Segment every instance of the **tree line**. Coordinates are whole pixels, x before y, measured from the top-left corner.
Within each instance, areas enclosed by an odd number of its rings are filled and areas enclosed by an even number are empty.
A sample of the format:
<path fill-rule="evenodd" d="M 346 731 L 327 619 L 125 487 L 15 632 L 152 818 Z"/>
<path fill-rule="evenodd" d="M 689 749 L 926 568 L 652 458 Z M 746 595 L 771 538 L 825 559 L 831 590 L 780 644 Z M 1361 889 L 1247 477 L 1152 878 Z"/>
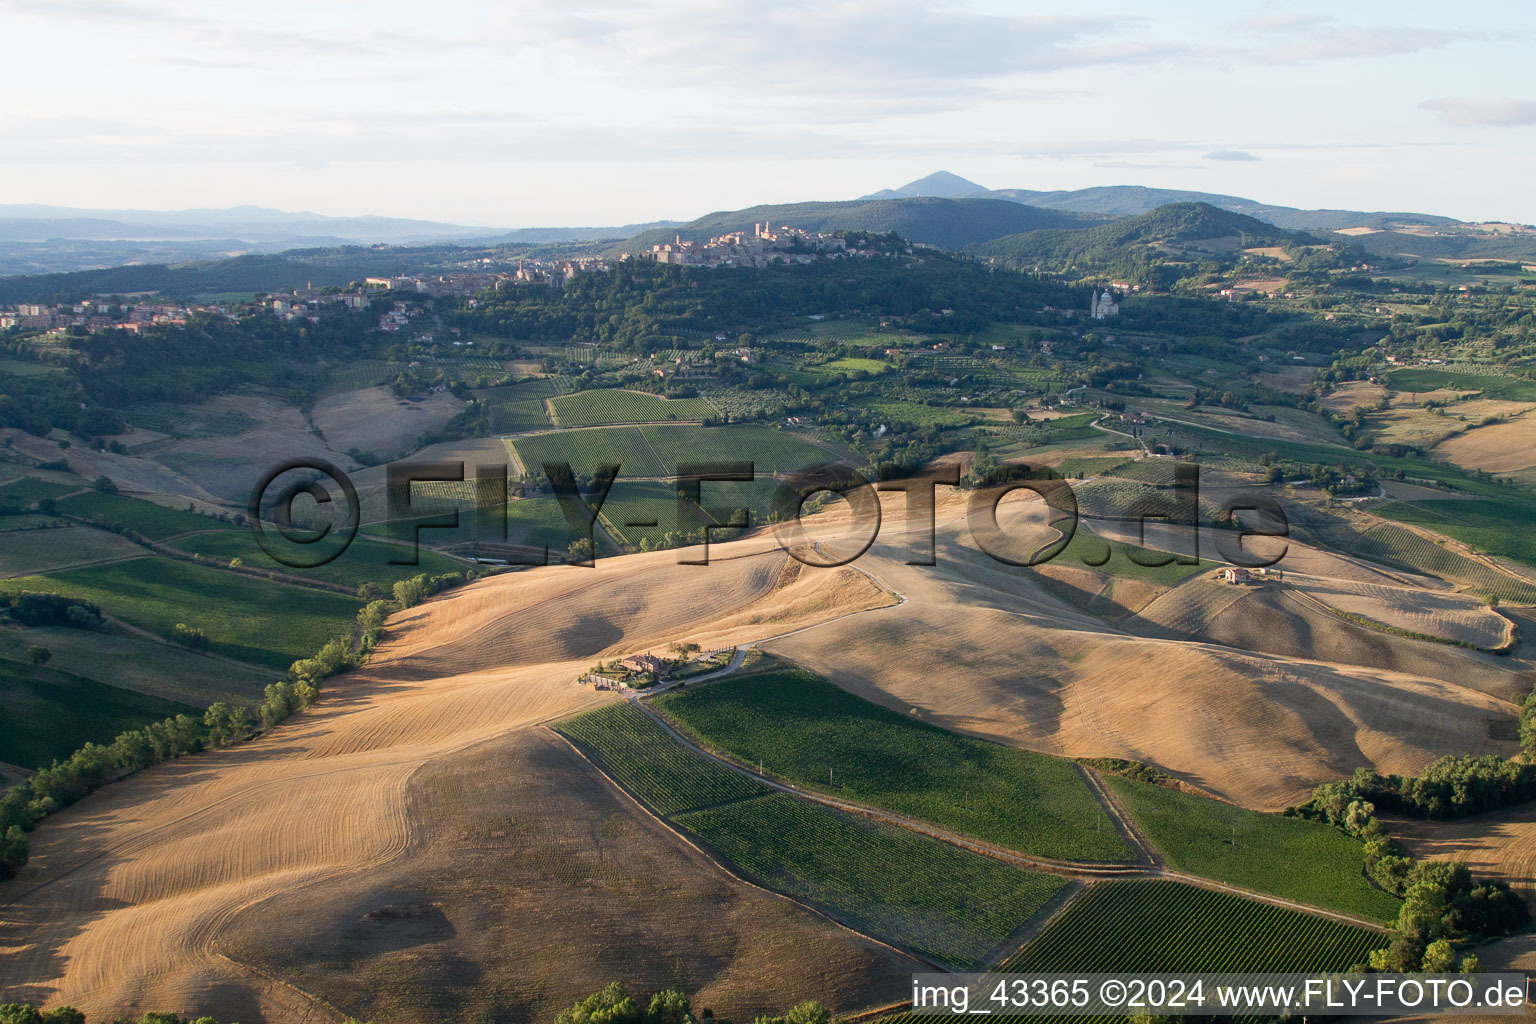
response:
<path fill-rule="evenodd" d="M 330 639 L 313 657 L 293 662 L 285 679 L 266 686 L 263 700 L 253 708 L 218 702 L 209 707 L 200 721 L 184 714 L 119 734 L 110 744 L 87 743 L 66 760 L 56 762 L 0 794 L 0 879 L 11 877 L 26 863 L 29 855 L 28 833 L 44 818 L 107 785 L 160 763 L 202 750 L 243 742 L 270 728 L 316 701 L 323 680 L 362 663 L 372 653 L 392 605 L 375 599 L 358 612 L 356 633 Z"/>
<path fill-rule="evenodd" d="M 1297 810 L 1303 815 L 1324 820 L 1363 842 L 1366 873 L 1378 886 L 1405 900 L 1391 928 L 1389 946 L 1373 951 L 1365 967 L 1376 971 L 1441 973 L 1457 969 L 1469 972 L 1480 970 L 1475 954 L 1457 958 L 1454 943 L 1509 934 L 1526 925 L 1531 915 L 1524 901 L 1503 881 L 1476 881 L 1465 864 L 1457 861 L 1415 861 L 1376 816 L 1377 806 L 1369 797 L 1378 796 L 1388 808 L 1419 816 L 1453 817 L 1501 806 L 1506 797 L 1495 780 L 1526 774 L 1530 767 L 1492 758 L 1447 758 L 1434 762 L 1421 777 L 1385 775 L 1360 767 L 1351 779 L 1318 786 L 1311 801 Z"/>
<path fill-rule="evenodd" d="M 667 989 L 656 993 L 645 1003 L 630 995 L 622 983 L 615 981 L 561 1011 L 556 1018 L 556 1024 L 732 1024 L 729 1020 L 715 1017 L 711 1009 L 705 1008 L 695 1018 L 690 1000 L 685 993 L 675 989 Z M 758 1016 L 751 1024 L 831 1024 L 831 1014 L 817 1001 L 803 1001 L 779 1016 Z"/>

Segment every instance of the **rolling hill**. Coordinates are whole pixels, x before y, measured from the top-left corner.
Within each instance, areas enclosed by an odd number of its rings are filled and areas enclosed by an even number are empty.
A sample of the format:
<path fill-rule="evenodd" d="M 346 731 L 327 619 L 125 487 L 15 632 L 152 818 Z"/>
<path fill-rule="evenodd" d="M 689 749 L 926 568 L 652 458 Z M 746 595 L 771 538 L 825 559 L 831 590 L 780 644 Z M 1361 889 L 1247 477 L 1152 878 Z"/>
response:
<path fill-rule="evenodd" d="M 861 230 L 882 233 L 893 231 L 915 243 L 953 250 L 1009 234 L 1045 229 L 1074 230 L 1098 223 L 1097 219 L 1062 211 L 1046 211 L 1001 199 L 983 198 L 953 199 L 925 196 L 908 198 L 756 206 L 736 211 L 715 212 L 677 227 L 642 232 L 622 243 L 613 252 L 639 252 L 677 237 L 700 242 L 725 233 L 750 229 L 753 224 L 765 221 L 813 231 Z"/>
<path fill-rule="evenodd" d="M 860 198 L 866 200 L 918 196 L 1003 199 L 1039 208 L 1110 218 L 1137 216 L 1174 203 L 1203 203 L 1228 211 L 1244 214 L 1283 228 L 1332 231 L 1352 227 L 1387 229 L 1400 226 L 1443 227 L 1461 224 L 1453 218 L 1410 212 L 1370 212 L 1332 209 L 1310 210 L 1271 204 L 1225 194 L 1129 185 L 1101 186 L 1072 190 L 1039 190 L 1012 188 L 991 190 L 946 171 L 940 171 L 894 189 L 886 189 Z"/>
<path fill-rule="evenodd" d="M 1288 231 L 1246 215 L 1229 212 L 1204 203 L 1174 203 L 1143 214 L 1076 231 L 1038 230 L 992 239 L 969 248 L 979 258 L 992 259 L 1013 267 L 1063 263 L 1104 264 L 1131 257 L 1150 246 L 1191 244 L 1216 240 L 1228 240 L 1221 248 L 1282 245 L 1317 240 L 1301 233 Z"/>

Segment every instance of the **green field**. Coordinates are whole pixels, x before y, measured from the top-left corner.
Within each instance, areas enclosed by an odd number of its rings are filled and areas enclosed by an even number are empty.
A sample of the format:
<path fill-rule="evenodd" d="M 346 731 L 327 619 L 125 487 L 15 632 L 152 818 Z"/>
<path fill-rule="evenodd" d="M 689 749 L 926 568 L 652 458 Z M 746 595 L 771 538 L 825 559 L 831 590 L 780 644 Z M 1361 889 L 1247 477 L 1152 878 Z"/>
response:
<path fill-rule="evenodd" d="M 601 769 L 640 801 L 661 815 L 671 815 L 728 802 L 759 797 L 767 792 L 766 788 L 737 772 L 702 757 L 676 741 L 642 711 L 627 703 L 616 703 L 560 721 L 555 729 L 580 744 Z"/>
<path fill-rule="evenodd" d="M 893 826 L 836 812 L 781 792 L 760 798 L 678 816 L 677 821 L 760 884 L 824 908 L 859 931 L 966 970 L 980 964 L 1013 932 L 1040 910 L 1066 884 L 1062 878 L 1022 870 Z"/>
<path fill-rule="evenodd" d="M 782 668 L 658 697 L 656 706 L 704 744 L 794 783 L 934 823 L 984 841 L 1032 854 L 1066 860 L 1131 861 L 1132 853 L 1107 821 L 1078 768 L 1068 761 L 960 736 L 875 705 L 802 670 Z"/>
<path fill-rule="evenodd" d="M 577 392 L 552 399 L 550 404 L 561 427 L 601 426 L 631 423 L 645 423 L 671 420 L 694 421 L 717 416 L 718 412 L 703 398 L 667 399 L 647 393 L 620 389 L 597 389 Z"/>
<path fill-rule="evenodd" d="M 1518 605 L 1536 605 L 1536 586 L 1496 570 L 1484 563 L 1443 547 L 1426 537 L 1391 523 L 1380 523 L 1352 537 L 1345 548 L 1347 553 L 1390 566 L 1397 565 L 1415 571 L 1429 573 L 1469 587 L 1481 593 Z"/>
<path fill-rule="evenodd" d="M 62 671 L 9 660 L 0 661 L 0 761 L 36 770 L 68 756 L 87 742 L 106 743 L 122 732 L 182 713 L 201 717 L 201 709 L 106 685 Z"/>
<path fill-rule="evenodd" d="M 589 474 L 602 464 L 620 464 L 620 478 L 672 477 L 679 463 L 752 461 L 758 477 L 801 469 L 838 460 L 837 454 L 791 433 L 757 425 L 737 425 L 710 427 L 682 425 L 652 425 L 641 427 L 603 427 L 561 431 L 516 438 L 511 440 L 524 464 L 535 472 L 543 461 L 568 461 L 577 475 Z"/>
<path fill-rule="evenodd" d="M 1371 508 L 1376 515 L 1429 528 L 1463 542 L 1489 555 L 1511 558 L 1531 566 L 1536 566 L 1536 508 L 1529 500 L 1492 498 L 1473 501 L 1454 499 L 1393 502 Z"/>
<path fill-rule="evenodd" d="M 0 358 L 0 376 L 7 375 L 13 375 L 19 377 L 37 376 L 59 372 L 66 372 L 63 367 L 57 367 L 44 363 L 6 358 Z"/>
<path fill-rule="evenodd" d="M 861 402 L 860 406 L 867 414 L 884 422 L 893 427 L 900 425 L 910 425 L 918 429 L 948 429 L 967 426 L 985 420 L 981 414 L 973 410 L 950 406 L 933 405 L 883 398 L 871 398 Z"/>
<path fill-rule="evenodd" d="M 90 491 L 59 500 L 57 504 L 58 512 L 130 529 L 151 540 L 161 540 L 188 532 L 235 529 L 234 525 L 211 517 L 120 495 Z"/>
<path fill-rule="evenodd" d="M 690 502 L 680 506 L 676 488 L 670 482 L 627 480 L 621 477 L 613 486 L 602 507 L 601 514 L 623 540 L 632 546 L 660 546 L 668 532 L 686 534 L 693 533 L 709 522 L 698 506 Z M 657 524 L 653 526 L 639 525 L 652 520 Z"/>
<path fill-rule="evenodd" d="M 1256 812 L 1221 802 L 1115 776 L 1104 777 L 1142 833 L 1156 849 L 1169 868 L 1290 899 L 1382 921 L 1394 919 L 1401 901 L 1376 887 L 1364 876 L 1363 845 L 1337 829 L 1314 821 Z"/>
<path fill-rule="evenodd" d="M 555 554 L 564 553 L 574 536 L 556 498 L 549 495 L 515 499 L 506 505 L 506 544 L 521 548 L 548 548 Z M 458 528 L 447 529 L 429 525 L 426 518 L 399 521 L 395 523 L 374 523 L 362 528 L 361 535 L 392 538 L 409 542 L 412 530 L 419 524 L 424 565 L 427 547 L 480 544 L 486 546 L 475 553 L 495 557 L 502 541 L 494 523 L 482 535 L 473 509 L 460 508 Z M 614 554 L 617 550 L 599 527 L 594 532 L 599 555 Z"/>
<path fill-rule="evenodd" d="M 1427 368 L 1408 368 L 1389 373 L 1388 378 L 1392 389 L 1412 393 L 1420 393 L 1444 389 L 1464 393 L 1478 392 L 1487 398 L 1536 403 L 1536 381 L 1520 377 L 1484 375 Z"/>
<path fill-rule="evenodd" d="M 75 485 L 54 483 L 31 477 L 23 477 L 0 486 L 0 501 L 9 500 L 25 505 L 47 498 L 55 498 L 83 488 L 84 484 Z"/>
<path fill-rule="evenodd" d="M 378 386 L 398 376 L 404 368 L 404 364 L 376 359 L 356 359 L 327 371 L 320 377 L 320 395 L 330 395 Z"/>
<path fill-rule="evenodd" d="M 282 671 L 295 660 L 313 655 L 330 637 L 351 632 L 360 602 L 342 595 L 289 586 L 167 558 L 148 556 L 124 562 L 51 574 L 0 580 L 0 593 L 53 592 L 98 603 L 106 614 L 168 639 L 179 622 L 204 630 L 212 644 L 211 653 Z M 218 663 L 210 661 L 209 670 L 216 673 Z"/>
<path fill-rule="evenodd" d="M 417 566 L 390 564 L 391 559 L 403 559 L 411 555 L 411 548 L 358 536 L 334 561 L 312 568 L 292 568 L 271 559 L 248 530 L 231 531 L 183 536 L 172 545 L 177 550 L 225 563 L 238 556 L 247 568 L 273 571 L 307 579 L 353 587 L 369 581 L 391 586 L 395 581 L 421 574 L 435 575 L 465 570 L 464 564 L 425 548 L 435 539 L 432 530 L 422 530 L 422 547 L 417 553 Z M 273 533 L 271 537 L 276 551 L 285 550 L 281 537 Z M 301 548 L 294 551 L 298 557 L 308 557 L 308 550 Z M 461 518 L 470 518 L 469 513 L 461 513 Z"/>
<path fill-rule="evenodd" d="M 807 367 L 810 371 L 833 375 L 838 374 L 853 374 L 862 372 L 872 375 L 878 375 L 892 368 L 890 363 L 880 359 L 865 357 L 844 357 L 811 367 Z"/>
<path fill-rule="evenodd" d="M 208 657 L 142 636 L 118 632 L 104 633 L 61 627 L 0 628 L 0 659 L 27 662 L 27 648 L 36 645 L 53 652 L 47 668 L 90 679 L 108 679 L 112 686 L 199 707 L 221 700 L 231 703 L 255 703 L 261 700 L 264 687 L 275 678 L 269 670 L 224 662 L 212 669 Z"/>
<path fill-rule="evenodd" d="M 544 400 L 562 393 L 554 378 L 536 378 L 503 387 L 478 392 L 476 396 L 486 403 L 491 429 L 498 434 L 514 433 L 547 428 L 552 426 Z"/>
<path fill-rule="evenodd" d="M 1144 566 L 1132 560 L 1131 551 L 1144 560 L 1161 560 L 1168 557 L 1171 553 L 1135 547 L 1115 540 L 1107 540 L 1094 533 L 1085 522 L 1079 521 L 1069 543 L 1044 564 L 1086 568 L 1111 576 L 1173 586 L 1189 576 L 1215 566 L 1215 562 L 1202 559 L 1198 565 L 1182 565 L 1177 558 L 1162 566 Z"/>
<path fill-rule="evenodd" d="M 36 530 L 7 537 L 0 545 L 0 572 L 11 574 L 29 574 L 55 570 L 68 566 L 78 566 L 116 558 L 131 558 L 143 555 L 145 549 L 113 533 L 84 526 L 69 524 L 60 528 Z M 66 522 L 54 518 L 53 523 Z"/>
<path fill-rule="evenodd" d="M 544 462 L 567 462 L 578 476 L 594 473 L 602 465 L 619 465 L 620 477 L 660 477 L 668 474 L 657 454 L 649 445 L 638 427 L 626 426 L 561 431 L 514 438 L 511 443 L 530 474 L 539 476 Z"/>
<path fill-rule="evenodd" d="M 1175 882 L 1128 880 L 1097 882 L 1078 898 L 1041 934 L 1003 964 L 1000 971 L 1026 973 L 1083 972 L 1127 973 L 1340 971 L 1365 960 L 1368 951 L 1386 944 L 1386 936 L 1342 923 Z"/>

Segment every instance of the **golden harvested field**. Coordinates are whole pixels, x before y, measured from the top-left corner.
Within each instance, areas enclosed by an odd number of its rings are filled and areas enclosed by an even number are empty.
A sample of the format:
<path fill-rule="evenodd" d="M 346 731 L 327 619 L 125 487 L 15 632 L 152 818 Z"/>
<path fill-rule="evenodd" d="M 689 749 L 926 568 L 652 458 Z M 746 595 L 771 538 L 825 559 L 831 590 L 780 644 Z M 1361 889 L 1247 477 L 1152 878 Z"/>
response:
<path fill-rule="evenodd" d="M 1500 423 L 1474 429 L 1438 444 L 1432 454 L 1467 469 L 1477 469 L 1500 474 L 1518 472 L 1536 466 L 1536 415 L 1529 413 Z"/>
<path fill-rule="evenodd" d="M 1387 389 L 1381 385 L 1362 381 L 1342 384 L 1326 395 L 1318 399 L 1318 405 L 1326 412 L 1347 414 L 1356 407 L 1373 405 L 1382 397 L 1387 394 Z"/>
<path fill-rule="evenodd" d="M 846 1012 L 885 1002 L 920 965 L 777 897 L 739 883 L 620 793 L 562 740 L 543 729 L 518 731 L 433 762 L 414 776 L 404 793 L 413 839 L 399 857 L 364 876 L 281 894 L 256 910 L 230 935 L 226 949 L 233 958 L 279 975 L 366 1020 L 515 1019 L 547 1022 L 577 994 L 622 978 L 634 993 L 678 984 L 694 995 L 695 1010 L 708 1006 L 737 1020 L 774 1013 L 824 992 L 836 1010 Z"/>
<path fill-rule="evenodd" d="M 1341 611 L 1364 616 L 1377 622 L 1414 632 L 1472 644 L 1481 649 L 1490 650 L 1505 645 L 1509 640 L 1510 622 L 1477 598 L 1455 593 L 1431 592 L 1413 588 L 1348 582 L 1312 576 L 1289 575 L 1284 584 Z"/>
<path fill-rule="evenodd" d="M 1454 686 L 1505 701 L 1517 701 L 1527 684 L 1523 675 L 1532 667 L 1523 661 L 1434 643 L 1398 638 L 1342 619 L 1297 591 L 1270 585 L 1244 589 L 1211 580 L 1204 591 L 1179 588 L 1145 608 L 1139 618 L 1126 624 L 1135 629 L 1141 621 L 1152 624 L 1149 635 L 1167 635 L 1204 641 L 1240 650 L 1387 673 L 1439 687 Z M 1510 719 L 1515 709 L 1493 703 L 1490 713 L 1500 720 Z"/>
<path fill-rule="evenodd" d="M 1476 398 L 1465 402 L 1456 403 L 1448 407 L 1449 412 L 1462 416 L 1474 423 L 1491 416 L 1510 417 L 1518 416 L 1535 408 L 1532 403 L 1499 399 Z"/>
<path fill-rule="evenodd" d="M 1430 859 L 1454 859 L 1466 862 L 1476 875 L 1505 881 L 1536 907 L 1536 806 L 1527 805 L 1485 815 L 1453 821 L 1428 821 L 1416 819 L 1393 819 L 1389 825 L 1392 834 L 1401 839 L 1415 857 Z"/>
<path fill-rule="evenodd" d="M 1296 802 L 1317 783 L 1369 762 L 1384 771 L 1413 771 L 1442 753 L 1513 752 L 1514 745 L 1488 739 L 1488 718 L 1510 714 L 1509 705 L 1484 693 L 1420 675 L 1356 665 L 1332 665 L 1290 655 L 1236 650 L 1196 641 L 1124 633 L 1030 581 L 1027 574 L 980 556 L 954 524 L 940 532 L 937 567 L 907 566 L 905 548 L 880 542 L 859 563 L 908 601 L 772 642 L 764 649 L 809 667 L 867 698 L 959 731 L 1058 755 L 1123 757 L 1147 761 L 1204 790 L 1250 807 L 1277 808 Z"/>
<path fill-rule="evenodd" d="M 418 773 L 451 798 L 456 786 L 490 784 L 483 757 L 456 753 L 491 742 L 514 758 L 511 783 L 567 789 L 534 752 L 532 769 L 515 767 L 530 728 L 608 699 L 572 681 L 598 657 L 654 647 L 710 621 L 741 619 L 740 634 L 763 636 L 782 627 L 748 624 L 754 602 L 766 598 L 761 618 L 841 614 L 845 605 L 890 599 L 842 573 L 797 574 L 782 585 L 785 554 L 760 541 L 710 567 L 678 566 L 672 552 L 495 577 L 401 614 L 368 670 L 339 679 L 320 704 L 256 742 L 166 764 L 109 788 L 45 822 L 33 835 L 33 859 L 18 878 L 0 886 L 0 998 L 73 1003 L 94 1016 L 185 1006 L 226 1018 L 289 1020 L 340 1014 L 267 976 L 293 976 L 292 937 L 270 938 L 296 920 L 282 900 L 298 899 L 307 912 L 334 906 L 336 929 L 368 928 L 372 910 L 404 922 L 368 949 L 384 958 L 325 992 L 351 1000 L 346 983 L 388 977 L 378 1009 L 432 981 L 410 936 L 441 935 L 439 916 L 391 889 L 395 877 L 418 876 L 409 858 L 468 827 L 450 799 L 420 813 Z M 582 973 L 564 961 L 585 961 L 603 938 L 602 917 L 631 919 L 638 934 L 652 934 L 662 959 L 651 968 L 717 993 L 721 1009 L 737 1016 L 815 994 L 850 1009 L 909 964 L 805 911 L 714 874 L 681 882 L 678 875 L 711 869 L 652 829 L 631 809 L 586 833 L 556 804 L 532 799 L 499 813 L 567 832 L 568 841 L 609 847 L 590 866 L 670 857 L 662 877 L 618 868 L 612 905 L 603 906 L 586 873 L 550 849 L 530 855 L 549 905 L 592 906 L 592 913 L 573 913 L 567 935 L 526 927 L 523 889 L 455 867 L 453 847 L 436 846 L 445 878 L 470 878 L 495 891 L 449 893 L 429 901 L 463 909 L 452 930 L 472 938 L 488 905 L 507 914 L 502 946 L 475 939 L 485 960 L 460 963 L 466 991 L 489 973 L 523 980 L 521 1000 L 545 1008 L 573 999 L 614 973 L 640 980 L 645 956 L 619 955 Z M 645 918 L 656 896 L 686 889 L 694 910 Z M 554 964 L 544 985 L 526 981 L 529 961 Z M 775 979 L 768 966 L 796 955 L 804 965 Z M 463 812 L 484 815 L 491 793 Z M 396 954 L 418 966 L 403 975 Z M 434 813 L 458 823 L 432 827 Z"/>
<path fill-rule="evenodd" d="M 1469 423 L 1449 413 L 1443 415 L 1413 406 L 1405 406 L 1371 414 L 1366 420 L 1373 439 L 1382 442 L 1406 444 L 1426 448 L 1431 447 L 1448 437 L 1467 428 Z"/>
<path fill-rule="evenodd" d="M 938 510 L 937 566 L 909 565 L 923 532 L 903 519 L 901 495 L 885 496 L 883 537 L 853 568 L 800 568 L 766 532 L 712 547 L 710 566 L 679 565 L 672 551 L 497 575 L 399 614 L 368 667 L 333 681 L 319 704 L 253 743 L 172 761 L 117 784 L 46 820 L 33 835 L 33 860 L 0 890 L 0 1001 L 71 1002 L 95 1018 L 173 1007 L 242 1021 L 538 1019 L 614 977 L 643 990 L 666 982 L 699 992 L 697 1003 L 740 1020 L 814 996 L 845 1012 L 899 996 L 913 963 L 798 906 L 732 879 L 621 796 L 540 726 L 611 698 L 573 682 L 592 662 L 689 639 L 711 647 L 757 642 L 882 704 L 960 731 L 1050 753 L 1146 759 L 1191 785 L 1252 807 L 1277 808 L 1361 764 L 1405 773 L 1444 753 L 1512 752 L 1487 738 L 1489 721 L 1510 706 L 1470 688 L 1399 670 L 1327 663 L 1117 627 L 1043 588 L 1033 572 L 993 561 L 975 548 L 961 495 L 945 494 Z M 849 547 L 847 514 L 814 518 L 794 543 L 824 554 Z M 1004 510 L 1005 527 L 1038 511 L 1022 503 Z"/>

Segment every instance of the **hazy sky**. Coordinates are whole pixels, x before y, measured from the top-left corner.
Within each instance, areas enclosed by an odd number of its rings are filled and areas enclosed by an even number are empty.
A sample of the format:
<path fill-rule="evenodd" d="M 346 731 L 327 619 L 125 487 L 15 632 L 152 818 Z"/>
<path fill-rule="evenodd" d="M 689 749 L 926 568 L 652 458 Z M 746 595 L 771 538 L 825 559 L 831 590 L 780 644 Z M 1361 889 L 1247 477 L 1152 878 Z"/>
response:
<path fill-rule="evenodd" d="M 1415 210 L 1467 218 L 1536 220 L 1536 3 L 1161 3 L 1099 10 L 1081 3 L 944 3 L 901 0 L 597 0 L 590 2 L 315 0 L 2 0 L 8 101 L 0 115 L 0 201 L 114 208 L 176 208 L 252 204 L 333 214 L 375 213 L 501 226 L 586 225 L 680 218 L 757 203 L 854 197 L 944 168 L 989 186 L 1052 189 L 1130 183 L 1225 192 L 1293 206 Z"/>

